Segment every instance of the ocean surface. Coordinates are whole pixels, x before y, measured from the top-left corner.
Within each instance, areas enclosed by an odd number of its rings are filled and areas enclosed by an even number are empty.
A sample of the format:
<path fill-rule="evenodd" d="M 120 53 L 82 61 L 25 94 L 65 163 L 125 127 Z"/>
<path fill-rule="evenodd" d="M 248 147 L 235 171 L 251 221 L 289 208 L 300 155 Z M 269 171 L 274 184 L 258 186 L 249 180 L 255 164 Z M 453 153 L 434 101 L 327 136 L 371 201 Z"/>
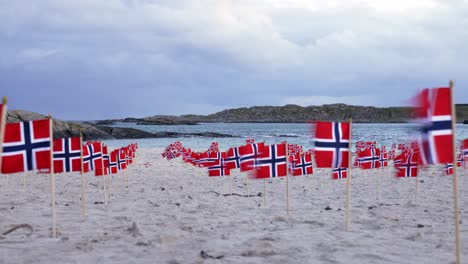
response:
<path fill-rule="evenodd" d="M 108 145 L 115 148 L 126 145 L 129 143 L 137 142 L 140 147 L 155 147 L 162 148 L 178 140 L 182 142 L 183 146 L 198 151 L 206 150 L 214 140 L 218 142 L 220 150 L 225 150 L 231 147 L 245 144 L 245 140 L 249 138 L 253 138 L 257 141 L 264 141 L 268 144 L 279 143 L 287 139 L 288 143 L 300 144 L 306 149 L 312 148 L 313 144 L 311 134 L 311 125 L 302 123 L 295 124 L 273 123 L 202 123 L 198 125 L 182 125 L 178 126 L 156 125 L 137 125 L 133 123 L 116 123 L 114 127 L 129 127 L 151 132 L 169 132 L 192 133 L 214 132 L 233 135 L 233 138 L 209 138 L 193 137 L 171 138 L 140 139 L 132 140 L 109 140 L 103 141 Z M 393 124 L 375 123 L 353 123 L 352 128 L 352 141 L 355 142 L 360 140 L 367 141 L 376 141 L 380 144 L 389 147 L 394 143 L 410 143 L 418 134 L 417 125 L 408 123 Z M 456 129 L 457 139 L 458 145 L 462 139 L 468 138 L 468 125 L 457 124 Z"/>

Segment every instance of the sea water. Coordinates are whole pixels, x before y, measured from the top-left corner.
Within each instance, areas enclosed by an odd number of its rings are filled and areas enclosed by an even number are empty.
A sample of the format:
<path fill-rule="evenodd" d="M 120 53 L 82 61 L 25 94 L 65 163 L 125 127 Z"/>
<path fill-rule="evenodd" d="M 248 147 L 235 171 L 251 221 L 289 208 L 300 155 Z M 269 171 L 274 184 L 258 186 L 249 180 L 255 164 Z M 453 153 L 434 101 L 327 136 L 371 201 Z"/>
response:
<path fill-rule="evenodd" d="M 187 148 L 198 151 L 202 151 L 207 149 L 213 141 L 219 142 L 219 150 L 226 150 L 231 147 L 245 144 L 245 140 L 252 138 L 259 142 L 263 141 L 268 144 L 279 143 L 286 140 L 289 143 L 302 145 L 306 150 L 313 147 L 311 124 L 303 123 L 202 123 L 198 125 L 179 125 L 175 126 L 161 125 L 137 125 L 134 123 L 118 123 L 113 126 L 134 128 L 150 132 L 168 132 L 191 133 L 201 133 L 212 132 L 232 135 L 232 138 L 189 137 L 171 138 L 134 139 L 118 140 L 105 140 L 104 143 L 115 148 L 124 146 L 130 143 L 137 142 L 140 147 L 152 147 L 163 148 L 178 140 Z M 375 141 L 379 144 L 389 147 L 394 143 L 409 143 L 417 137 L 418 133 L 418 125 L 410 123 L 352 123 L 352 141 Z M 468 138 L 468 125 L 457 124 L 456 129 L 457 139 L 458 145 L 462 139 Z"/>

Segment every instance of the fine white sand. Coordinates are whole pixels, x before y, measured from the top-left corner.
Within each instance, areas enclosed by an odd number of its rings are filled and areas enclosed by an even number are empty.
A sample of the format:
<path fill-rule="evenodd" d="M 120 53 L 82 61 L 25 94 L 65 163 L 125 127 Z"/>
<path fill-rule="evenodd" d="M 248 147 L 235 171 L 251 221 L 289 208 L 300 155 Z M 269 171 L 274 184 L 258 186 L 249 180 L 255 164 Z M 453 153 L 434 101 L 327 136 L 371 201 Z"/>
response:
<path fill-rule="evenodd" d="M 137 164 L 128 170 L 129 190 L 122 189 L 122 175 L 119 176 L 120 191 L 116 192 L 114 183 L 112 195 L 107 205 L 103 204 L 102 178 L 86 175 L 88 218 L 83 222 L 81 211 L 81 179 L 79 174 L 66 174 L 56 175 L 57 220 L 58 238 L 51 239 L 50 185 L 48 175 L 27 174 L 23 189 L 23 174 L 1 176 L 0 183 L 0 234 L 17 224 L 30 224 L 33 232 L 23 228 L 0 237 L 0 263 L 455 263 L 455 244 L 452 177 L 443 176 L 440 166 L 422 171 L 417 194 L 415 194 L 415 178 L 394 178 L 392 169 L 365 171 L 354 169 L 351 191 L 351 231 L 345 230 L 346 180 L 332 180 L 328 170 L 316 170 L 314 175 L 289 178 L 291 209 L 289 217 L 286 212 L 285 179 L 272 179 L 267 182 L 266 206 L 262 197 L 221 196 L 214 192 L 229 193 L 229 177 L 209 178 L 205 170 L 185 164 L 179 159 L 168 161 L 161 158 L 161 149 L 139 149 Z M 467 181 L 460 170 L 459 185 L 459 199 L 461 218 L 462 260 L 468 262 L 468 223 L 464 220 L 468 211 Z M 264 180 L 249 180 L 246 186 L 245 175 L 235 171 L 233 192 L 241 195 L 263 193 Z M 377 173 L 380 173 L 380 199 L 377 200 Z"/>

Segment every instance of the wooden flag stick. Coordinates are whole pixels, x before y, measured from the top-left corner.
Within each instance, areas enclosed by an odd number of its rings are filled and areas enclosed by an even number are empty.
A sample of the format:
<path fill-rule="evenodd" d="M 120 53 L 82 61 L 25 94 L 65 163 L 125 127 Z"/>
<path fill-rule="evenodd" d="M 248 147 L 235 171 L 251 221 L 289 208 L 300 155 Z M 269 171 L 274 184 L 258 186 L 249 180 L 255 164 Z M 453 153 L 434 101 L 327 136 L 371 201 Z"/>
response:
<path fill-rule="evenodd" d="M 376 200 L 379 200 L 380 196 L 380 172 L 381 172 L 383 168 L 382 166 L 379 170 L 378 168 L 377 175 L 377 181 Z"/>
<path fill-rule="evenodd" d="M 289 216 L 290 212 L 290 208 L 289 193 L 289 180 L 288 158 L 288 146 L 287 141 L 285 141 L 286 153 L 286 189 L 287 207 L 287 213 Z"/>
<path fill-rule="evenodd" d="M 250 194 L 248 182 L 248 174 L 246 174 L 245 181 L 246 188 L 247 194 L 248 197 Z"/>
<path fill-rule="evenodd" d="M 453 87 L 454 85 L 451 79 L 449 84 L 450 88 L 451 100 L 452 125 L 452 136 L 453 140 L 452 144 L 453 158 L 453 183 L 454 203 L 455 225 L 455 232 L 456 238 L 455 236 L 456 246 L 456 263 L 461 264 L 461 255 L 460 232 L 459 222 L 458 193 L 458 183 L 456 171 L 457 166 L 456 143 L 456 113 L 455 106 L 453 98 L 453 91 L 454 91 Z"/>
<path fill-rule="evenodd" d="M 23 177 L 23 182 L 22 189 L 22 193 L 24 193 L 26 184 L 26 173 L 24 172 L 22 173 Z"/>
<path fill-rule="evenodd" d="M 119 192 L 120 190 L 119 179 L 118 174 L 119 176 L 119 170 L 117 166 L 117 174 L 116 172 L 115 176 L 116 192 Z"/>
<path fill-rule="evenodd" d="M 124 172 L 124 181 L 126 189 L 128 189 L 128 180 L 127 169 L 125 169 Z"/>
<path fill-rule="evenodd" d="M 102 173 L 103 185 L 104 199 L 106 205 L 107 203 L 107 190 L 106 181 L 104 173 L 104 169 L 103 156 L 103 146 L 102 142 L 100 142 L 101 156 L 101 165 Z"/>
<path fill-rule="evenodd" d="M 419 176 L 416 176 L 415 179 L 415 201 L 417 201 L 417 197 L 419 186 Z"/>
<path fill-rule="evenodd" d="M 350 196 L 351 180 L 351 176 L 352 156 L 352 120 L 350 117 L 349 122 L 349 149 L 348 154 L 349 152 L 348 161 L 347 184 L 347 192 L 346 211 L 346 230 L 349 231 L 350 229 Z"/>
<path fill-rule="evenodd" d="M 233 190 L 233 182 L 232 177 L 234 176 L 230 175 L 229 178 L 230 188 L 230 192 L 232 198 Z"/>
<path fill-rule="evenodd" d="M 290 212 L 290 207 L 289 192 L 289 172 L 287 172 L 286 179 L 286 188 L 287 204 L 287 213 L 289 216 Z"/>
<path fill-rule="evenodd" d="M 382 148 L 382 144 L 380 144 L 380 156 L 382 159 L 380 166 L 381 166 L 377 171 L 377 194 L 376 199 L 379 200 L 380 198 L 381 181 L 380 180 L 381 173 L 384 172 Z"/>
<path fill-rule="evenodd" d="M 107 182 L 108 197 L 110 198 L 112 194 L 112 183 L 110 179 L 110 170 L 106 173 L 105 177 L 107 178 L 105 178 Z M 104 169 L 107 171 L 107 168 Z"/>
<path fill-rule="evenodd" d="M 111 198 L 112 192 L 111 172 L 109 164 L 110 164 L 110 158 L 109 149 L 107 150 L 108 160 L 108 166 L 107 168 L 103 168 L 106 173 L 105 174 L 106 179 L 107 183 L 108 197 Z M 103 150 L 102 151 L 103 153 Z M 103 155 L 104 157 L 104 154 Z"/>
<path fill-rule="evenodd" d="M 53 152 L 53 120 L 51 116 L 51 115 L 48 116 L 49 122 L 50 143 L 50 177 L 51 193 L 52 213 L 52 237 L 56 239 L 56 221 L 55 190 L 55 177 L 54 173 Z"/>
<path fill-rule="evenodd" d="M 80 142 L 81 166 L 80 170 L 82 186 L 82 207 L 83 221 L 86 221 L 86 202 L 85 181 L 84 169 L 83 158 L 83 148 L 82 131 L 80 131 Z"/>
<path fill-rule="evenodd" d="M 267 185 L 267 181 L 268 180 L 264 179 L 264 193 L 263 198 L 264 202 L 264 206 L 266 206 L 266 199 Z"/>
<path fill-rule="evenodd" d="M 2 100 L 2 111 L 0 117 L 0 174 L 1 176 L 2 160 L 2 156 L 3 146 L 2 146 L 4 138 L 5 128 L 6 123 L 7 105 L 7 97 L 3 97 Z M 7 185 L 8 183 L 8 174 L 7 176 Z"/>

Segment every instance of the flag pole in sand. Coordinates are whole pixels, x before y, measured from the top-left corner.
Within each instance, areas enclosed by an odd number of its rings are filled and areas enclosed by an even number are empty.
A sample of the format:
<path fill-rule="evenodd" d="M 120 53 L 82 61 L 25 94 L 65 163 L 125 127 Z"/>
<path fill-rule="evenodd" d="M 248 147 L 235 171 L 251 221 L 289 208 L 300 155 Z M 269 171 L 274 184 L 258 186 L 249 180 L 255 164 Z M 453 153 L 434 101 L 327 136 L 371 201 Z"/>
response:
<path fill-rule="evenodd" d="M 245 181 L 246 188 L 247 194 L 248 197 L 250 194 L 249 186 L 248 181 L 248 174 L 246 174 Z"/>
<path fill-rule="evenodd" d="M 116 191 L 114 192 L 118 193 L 120 191 L 119 178 L 118 176 L 120 171 L 119 168 L 119 159 L 120 154 L 119 150 L 117 150 L 116 159 L 116 173 L 114 178 L 115 182 L 115 185 Z M 115 149 L 114 152 L 116 151 Z"/>
<path fill-rule="evenodd" d="M 55 195 L 55 177 L 54 173 L 53 152 L 53 120 L 51 115 L 49 114 L 48 118 L 49 120 L 50 145 L 50 176 L 51 196 L 52 217 L 52 237 L 56 239 L 56 216 Z"/>
<path fill-rule="evenodd" d="M 125 150 L 125 159 L 126 167 L 125 167 L 123 180 L 124 180 L 123 184 L 124 184 L 126 189 L 128 190 L 128 178 L 127 171 L 129 166 L 128 166 L 129 164 L 127 163 L 128 159 L 127 158 L 127 154 Z"/>
<path fill-rule="evenodd" d="M 7 97 L 3 97 L 2 100 L 2 109 L 0 117 L 0 174 L 1 176 L 2 160 L 2 154 L 3 148 L 2 146 L 4 138 L 5 128 L 6 121 L 7 105 Z M 7 185 L 8 183 L 8 173 L 7 175 Z"/>
<path fill-rule="evenodd" d="M 415 201 L 417 201 L 417 197 L 419 186 L 419 177 L 420 176 L 416 175 L 415 180 Z"/>
<path fill-rule="evenodd" d="M 104 199 L 106 205 L 107 203 L 107 192 L 106 181 L 104 173 L 104 169 L 103 154 L 103 146 L 102 142 L 100 142 L 101 156 L 101 165 L 102 173 L 103 185 Z"/>
<path fill-rule="evenodd" d="M 127 190 L 128 190 L 128 180 L 127 169 L 128 169 L 127 167 L 124 171 L 124 183 Z"/>
<path fill-rule="evenodd" d="M 285 151 L 286 157 L 286 189 L 287 207 L 287 213 L 289 216 L 290 212 L 290 208 L 289 193 L 289 177 L 288 160 L 288 145 L 286 140 L 284 143 L 285 144 L 286 152 Z"/>
<path fill-rule="evenodd" d="M 233 192 L 233 181 L 232 179 L 233 175 L 229 175 L 230 192 L 232 198 Z M 224 166 L 223 165 L 221 169 L 224 170 Z"/>
<path fill-rule="evenodd" d="M 383 167 L 382 144 L 380 144 L 379 159 L 382 158 L 381 162 L 380 167 L 377 171 L 377 181 L 376 196 L 376 200 L 379 200 L 380 192 L 380 179 L 381 167 L 382 169 L 385 167 Z"/>
<path fill-rule="evenodd" d="M 84 168 L 83 159 L 83 144 L 82 131 L 80 128 L 80 150 L 81 166 L 80 171 L 82 186 L 82 206 L 83 220 L 86 221 L 86 201 L 85 182 Z"/>
<path fill-rule="evenodd" d="M 351 179 L 352 151 L 352 120 L 350 117 L 349 122 L 349 150 L 348 162 L 347 183 L 347 191 L 346 212 L 346 230 L 349 231 L 350 229 L 350 197 Z"/>
<path fill-rule="evenodd" d="M 112 193 L 112 188 L 111 175 L 109 166 L 110 160 L 109 148 L 107 146 L 108 167 L 104 168 L 103 166 L 103 173 L 104 171 L 103 177 L 104 175 L 107 183 L 107 195 L 110 200 Z M 104 159 L 104 148 L 102 148 L 102 153 Z"/>
<path fill-rule="evenodd" d="M 452 144 L 453 158 L 453 185 L 454 203 L 455 225 L 455 231 L 456 253 L 456 263 L 461 264 L 461 256 L 460 233 L 459 221 L 458 194 L 458 183 L 456 171 L 457 164 L 456 147 L 456 111 L 454 102 L 453 97 L 453 88 L 454 84 L 451 79 L 449 84 L 451 99 L 452 127 L 452 136 L 453 140 Z"/>

